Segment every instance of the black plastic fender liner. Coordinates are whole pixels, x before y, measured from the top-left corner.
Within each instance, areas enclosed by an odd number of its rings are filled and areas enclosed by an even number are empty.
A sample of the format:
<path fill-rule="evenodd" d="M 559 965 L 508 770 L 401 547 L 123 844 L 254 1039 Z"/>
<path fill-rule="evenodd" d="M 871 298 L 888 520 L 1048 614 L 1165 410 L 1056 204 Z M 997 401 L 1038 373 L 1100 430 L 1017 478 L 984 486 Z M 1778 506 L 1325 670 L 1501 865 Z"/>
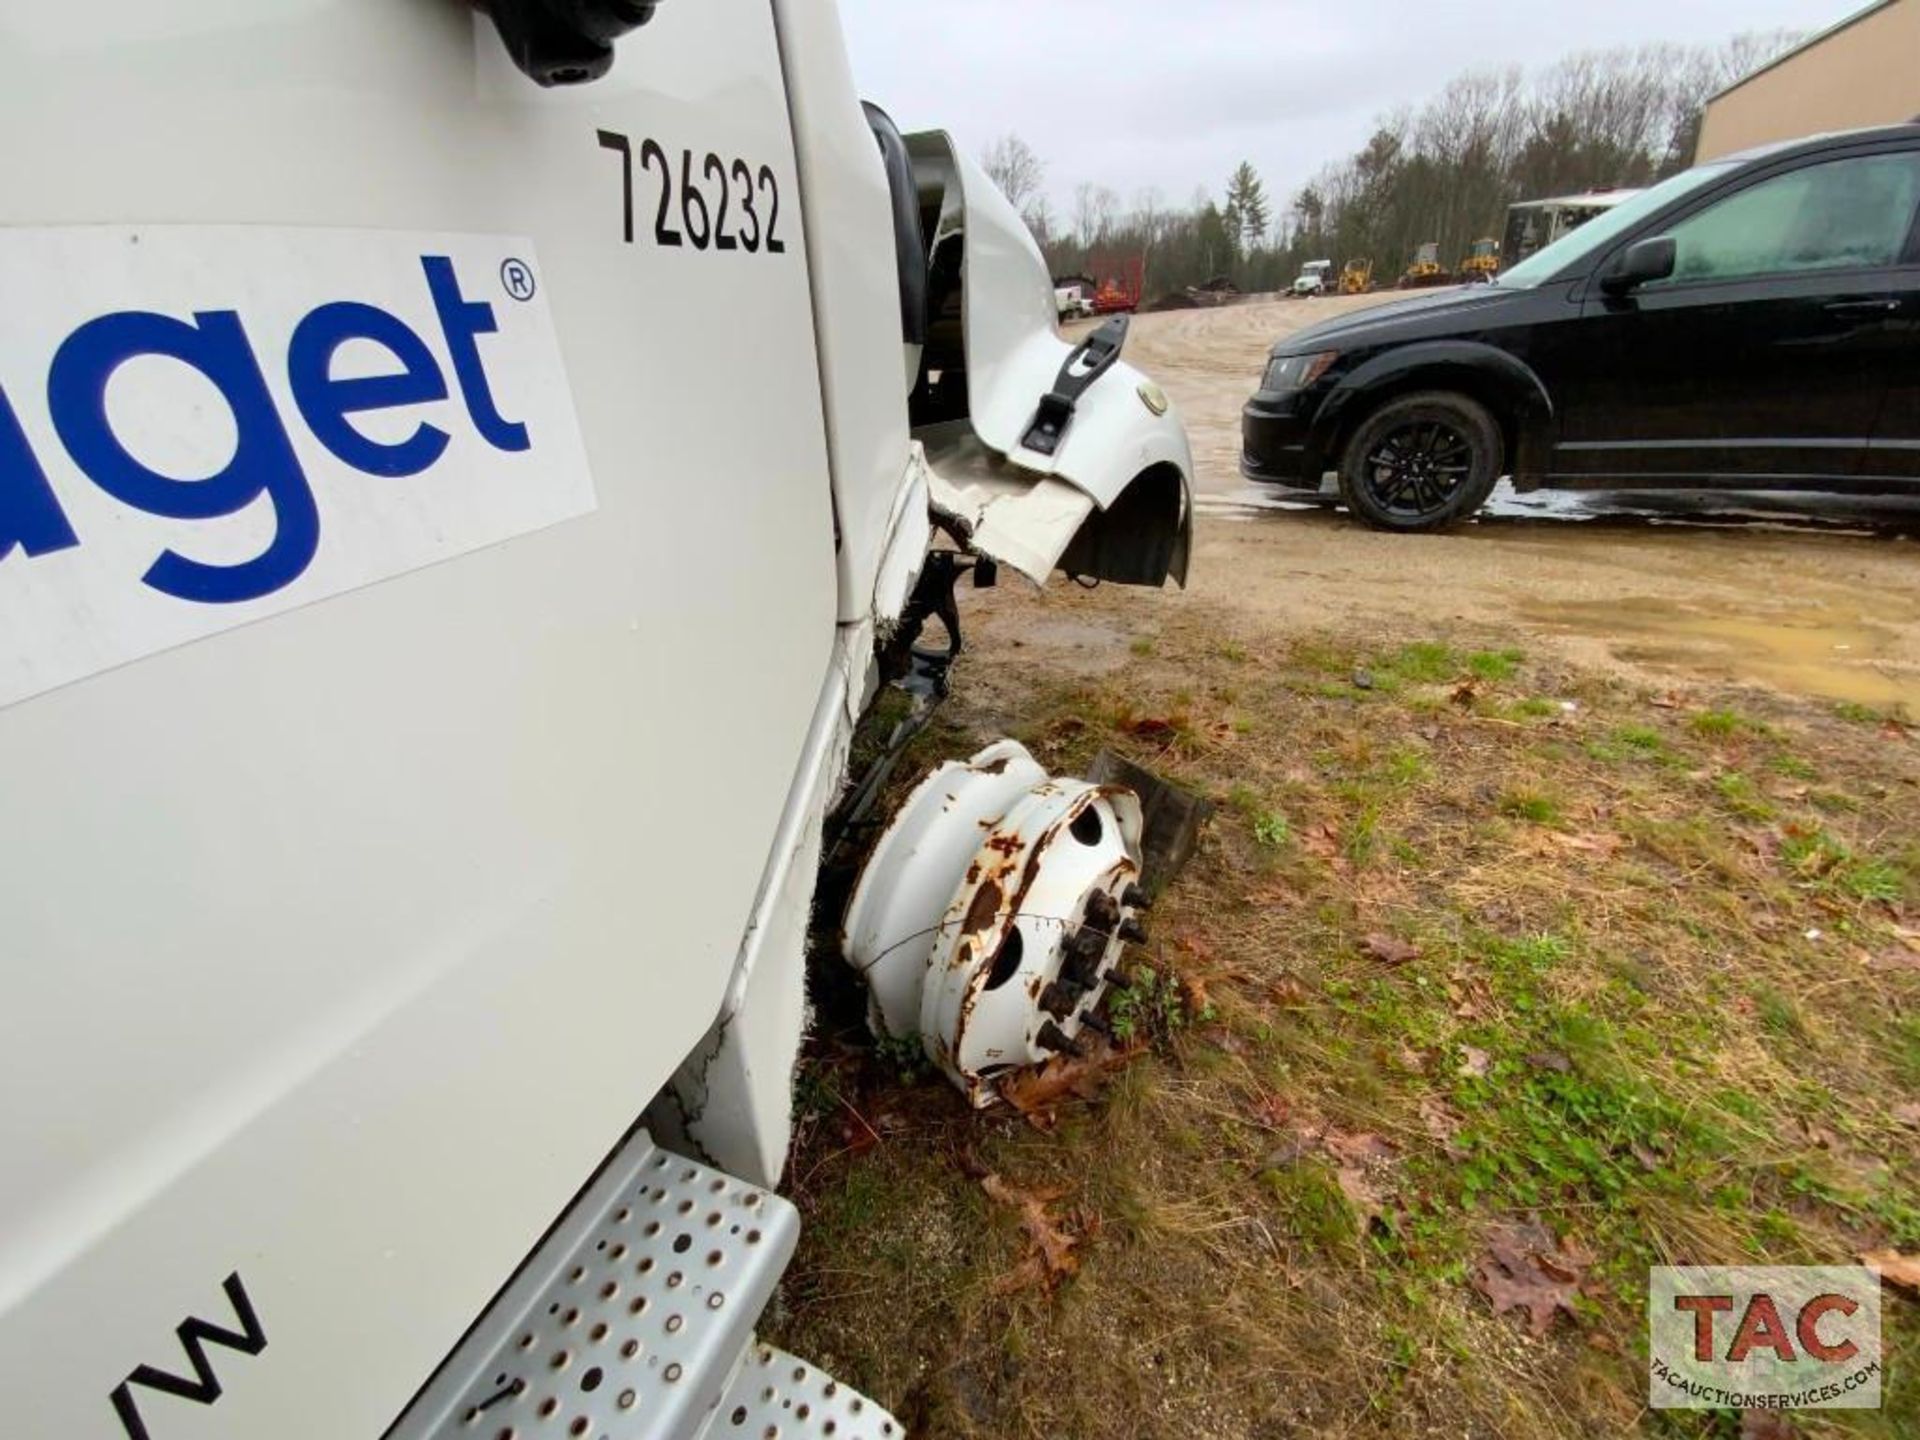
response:
<path fill-rule="evenodd" d="M 927 343 L 930 267 L 912 163 L 900 130 L 884 109 L 864 100 L 861 107 L 879 148 L 889 185 L 895 245 L 897 254 L 903 341 L 911 346 Z"/>
<path fill-rule="evenodd" d="M 586 83 L 605 75 L 614 61 L 613 41 L 648 22 L 653 16 L 658 0 L 475 0 L 491 17 L 510 58 L 528 77 L 545 87 Z"/>
<path fill-rule="evenodd" d="M 1096 509 L 1076 534 L 1058 562 L 1058 568 L 1072 578 L 1160 588 L 1169 579 L 1185 589 L 1192 541 L 1192 511 L 1184 478 L 1177 466 L 1163 462 L 1138 474 L 1105 510 Z"/>

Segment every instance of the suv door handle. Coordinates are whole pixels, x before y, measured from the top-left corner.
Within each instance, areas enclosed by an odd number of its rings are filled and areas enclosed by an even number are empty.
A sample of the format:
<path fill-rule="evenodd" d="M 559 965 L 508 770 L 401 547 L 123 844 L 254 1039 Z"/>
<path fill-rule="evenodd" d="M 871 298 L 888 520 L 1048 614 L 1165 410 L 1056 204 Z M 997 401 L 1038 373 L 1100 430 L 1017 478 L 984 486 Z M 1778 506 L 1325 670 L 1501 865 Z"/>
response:
<path fill-rule="evenodd" d="M 1824 307 L 1826 312 L 1838 317 L 1863 319 L 1898 313 L 1902 307 L 1902 301 L 1896 298 L 1880 298 L 1876 299 L 1845 300 L 1828 303 Z"/>

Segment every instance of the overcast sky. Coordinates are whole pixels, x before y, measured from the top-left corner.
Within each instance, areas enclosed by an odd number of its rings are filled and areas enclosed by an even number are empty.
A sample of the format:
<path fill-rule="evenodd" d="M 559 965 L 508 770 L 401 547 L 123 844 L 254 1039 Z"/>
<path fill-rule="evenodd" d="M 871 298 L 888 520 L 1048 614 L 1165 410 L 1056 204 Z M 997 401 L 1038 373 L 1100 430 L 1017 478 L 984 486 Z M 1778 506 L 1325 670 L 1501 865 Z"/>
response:
<path fill-rule="evenodd" d="M 1748 30 L 1824 28 L 1860 7 L 1858 0 L 1429 0 L 979 0 L 840 0 L 856 77 L 864 96 L 888 108 L 903 129 L 947 128 L 976 156 L 997 135 L 1016 131 L 1047 161 L 1048 194 L 1064 220 L 1074 186 L 1083 180 L 1111 186 L 1128 202 L 1146 185 L 1184 206 L 1199 182 L 1217 194 L 1240 159 L 1251 159 L 1280 203 L 1323 166 L 1363 145 L 1376 115 L 1425 98 L 1463 69 L 1548 63 L 1575 51 L 1654 41 L 1716 42 Z"/>

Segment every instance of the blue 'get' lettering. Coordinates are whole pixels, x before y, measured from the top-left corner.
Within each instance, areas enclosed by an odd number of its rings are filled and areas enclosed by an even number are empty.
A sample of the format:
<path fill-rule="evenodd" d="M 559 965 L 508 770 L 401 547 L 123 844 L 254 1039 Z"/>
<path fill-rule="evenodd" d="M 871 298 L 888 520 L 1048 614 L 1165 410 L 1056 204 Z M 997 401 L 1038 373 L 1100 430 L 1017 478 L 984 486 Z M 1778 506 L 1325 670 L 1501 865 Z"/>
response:
<path fill-rule="evenodd" d="M 256 599 L 281 589 L 304 573 L 320 545 L 320 520 L 314 496 L 237 312 L 199 311 L 190 320 L 142 311 L 116 312 L 85 322 L 59 345 L 48 374 L 48 408 L 55 429 L 72 462 L 101 490 L 129 507 L 163 518 L 199 520 L 231 515 L 265 496 L 276 518 L 273 539 L 256 557 L 237 565 L 208 565 L 166 549 L 144 573 L 144 584 L 176 598 L 218 605 Z M 301 417 L 317 441 L 343 463 L 370 476 L 401 477 L 419 474 L 439 461 L 451 439 L 445 430 L 423 421 L 402 441 L 377 442 L 355 426 L 353 416 L 449 399 L 448 382 L 423 340 L 399 317 L 372 305 L 342 300 L 318 306 L 297 325 L 288 346 L 288 381 Z M 231 410 L 238 436 L 233 456 L 220 472 L 184 481 L 158 473 L 133 456 L 114 432 L 105 407 L 108 384 L 118 367 L 141 355 L 171 358 L 194 369 L 218 389 Z M 478 338 L 498 330 L 491 305 L 464 298 L 448 257 L 425 256 L 422 268 L 468 418 L 481 438 L 501 452 L 524 452 L 532 446 L 527 427 L 501 416 L 484 368 Z M 80 545 L 4 390 L 0 388 L 0 562 L 17 549 L 29 558 Z M 376 344 L 394 361 L 391 373 L 346 379 L 332 374 L 335 352 L 350 339 Z"/>

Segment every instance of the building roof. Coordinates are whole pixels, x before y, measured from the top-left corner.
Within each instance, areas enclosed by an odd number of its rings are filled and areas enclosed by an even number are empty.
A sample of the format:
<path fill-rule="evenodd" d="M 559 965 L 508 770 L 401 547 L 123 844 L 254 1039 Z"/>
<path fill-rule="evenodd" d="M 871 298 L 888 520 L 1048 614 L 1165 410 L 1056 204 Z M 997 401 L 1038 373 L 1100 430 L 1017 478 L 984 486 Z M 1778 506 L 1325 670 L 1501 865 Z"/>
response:
<path fill-rule="evenodd" d="M 1879 12 L 1901 2 L 1901 0 L 1875 0 L 1871 4 L 1813 35 L 1712 95 L 1706 103 L 1710 104 L 1790 61 L 1805 52 L 1819 46 L 1831 38 Z"/>

